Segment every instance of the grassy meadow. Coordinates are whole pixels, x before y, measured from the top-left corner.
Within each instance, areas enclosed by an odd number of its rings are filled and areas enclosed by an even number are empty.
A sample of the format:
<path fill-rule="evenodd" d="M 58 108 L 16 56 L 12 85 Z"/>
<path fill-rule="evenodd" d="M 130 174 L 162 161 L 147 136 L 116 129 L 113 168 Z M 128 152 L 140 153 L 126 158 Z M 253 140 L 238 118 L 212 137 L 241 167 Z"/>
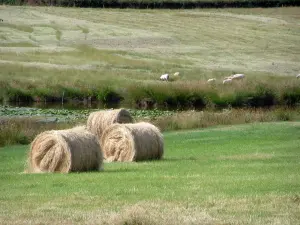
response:
<path fill-rule="evenodd" d="M 28 146 L 17 145 L 0 148 L 0 193 L 0 224 L 137 224 L 275 224 L 300 224 L 300 183 L 299 170 L 300 122 L 274 122 L 272 123 L 257 123 L 244 125 L 224 126 L 195 130 L 164 132 L 165 152 L 163 160 L 134 163 L 105 163 L 103 172 L 60 174 L 23 174 Z"/>
<path fill-rule="evenodd" d="M 295 77 L 300 71 L 299 7 L 277 8 L 169 10 L 104 9 L 12 6 L 1 5 L 0 10 L 0 18 L 4 20 L 0 24 L 0 100 L 9 101 L 60 101 L 62 97 L 82 100 L 88 98 L 105 102 L 123 101 L 130 104 L 142 103 L 145 99 L 161 105 L 193 107 L 199 108 L 213 104 L 221 106 L 234 105 L 258 106 L 272 104 L 294 105 L 300 102 L 299 81 Z M 234 73 L 246 73 L 246 79 L 224 87 L 221 80 Z M 158 77 L 165 73 L 170 73 L 172 82 L 161 82 Z M 206 80 L 213 77 L 217 79 L 216 85 L 207 85 Z M 265 96 L 266 102 L 261 103 L 257 96 Z M 172 73 L 180 72 L 179 78 L 173 77 Z"/>

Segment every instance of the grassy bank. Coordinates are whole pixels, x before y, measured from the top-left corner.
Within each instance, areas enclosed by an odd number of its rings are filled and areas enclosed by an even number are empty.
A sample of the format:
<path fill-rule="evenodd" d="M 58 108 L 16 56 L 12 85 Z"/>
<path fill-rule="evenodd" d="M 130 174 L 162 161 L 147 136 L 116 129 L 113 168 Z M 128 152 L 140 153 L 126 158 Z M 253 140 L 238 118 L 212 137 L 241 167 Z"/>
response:
<path fill-rule="evenodd" d="M 53 6 L 74 7 L 104 8 L 121 8 L 156 9 L 180 9 L 203 8 L 214 8 L 237 7 L 271 7 L 294 6 L 300 6 L 299 1 L 295 0 L 229 0 L 155 0 L 120 0 L 118 1 L 106 0 L 57 0 L 53 1 L 49 0 L 1 0 L 0 4 L 23 5 Z"/>
<path fill-rule="evenodd" d="M 164 224 L 287 224 L 299 224 L 299 168 L 299 122 L 280 122 L 221 127 L 202 130 L 195 130 L 164 133 L 165 145 L 165 153 L 163 161 L 158 161 L 135 163 L 118 163 L 104 164 L 104 172 L 94 173 L 75 173 L 66 175 L 58 174 L 22 174 L 26 158 L 27 146 L 8 146 L 0 149 L 0 188 L 1 194 L 0 203 L 0 220 L 5 224 L 54 224 Z"/>
<path fill-rule="evenodd" d="M 105 104 L 122 101 L 137 107 L 161 105 L 171 108 L 190 108 L 240 106 L 296 105 L 299 101 L 299 81 L 295 77 L 300 71 L 299 60 L 299 7 L 264 9 L 260 8 L 250 9 L 163 10 L 130 10 L 64 8 L 54 7 L 18 7 L 0 6 L 0 13 L 3 20 L 0 24 L 0 100 L 9 101 L 66 101 L 70 100 L 89 101 L 99 101 Z M 234 73 L 246 73 L 246 79 L 227 86 L 222 85 L 222 79 Z M 159 81 L 160 74 L 170 73 L 172 82 L 164 83 Z M 213 77 L 218 80 L 215 86 L 207 85 L 206 80 Z M 171 75 L 177 71 L 181 73 L 177 79 Z"/>
<path fill-rule="evenodd" d="M 114 105 L 117 107 L 122 103 L 131 107 L 147 109 L 152 108 L 177 109 L 207 109 L 234 107 L 232 108 L 251 107 L 262 107 L 281 106 L 292 107 L 299 106 L 300 102 L 300 80 L 293 77 L 291 78 L 265 77 L 257 79 L 251 77 L 241 81 L 236 81 L 231 84 L 225 85 L 221 83 L 212 84 L 208 84 L 204 81 L 180 81 L 168 82 L 134 81 L 128 80 L 123 82 L 117 78 L 113 82 L 108 80 L 103 81 L 98 84 L 93 84 L 88 80 L 84 85 L 79 79 L 70 84 L 67 77 L 65 80 L 59 78 L 60 73 L 51 73 L 47 72 L 48 77 L 46 82 L 42 81 L 35 81 L 34 83 L 30 81 L 26 81 L 29 77 L 19 80 L 18 78 L 8 81 L 0 81 L 1 91 L 0 99 L 4 102 L 39 102 L 74 103 L 78 102 L 87 105 L 97 102 L 103 105 Z M 26 76 L 26 68 L 22 72 L 22 76 Z M 40 69 L 32 73 L 42 72 Z M 18 73 L 15 73 L 13 77 L 18 77 Z M 84 75 L 88 78 L 88 73 Z M 66 75 L 66 72 L 60 75 Z M 61 79 L 57 81 L 55 78 Z"/>
<path fill-rule="evenodd" d="M 234 109 L 215 112 L 209 111 L 184 111 L 180 112 L 172 111 L 146 110 L 129 110 L 131 114 L 136 122 L 143 121 L 149 122 L 155 124 L 162 131 L 167 131 L 199 128 L 203 128 L 221 125 L 230 125 L 251 123 L 260 122 L 285 121 L 300 121 L 300 112 L 299 108 L 293 109 L 285 109 L 274 109 L 268 110 Z M 39 133 L 47 130 L 71 128 L 77 125 L 86 124 L 88 116 L 92 110 L 71 110 L 18 108 L 0 108 L 0 146 L 15 144 L 29 144 L 35 137 Z"/>

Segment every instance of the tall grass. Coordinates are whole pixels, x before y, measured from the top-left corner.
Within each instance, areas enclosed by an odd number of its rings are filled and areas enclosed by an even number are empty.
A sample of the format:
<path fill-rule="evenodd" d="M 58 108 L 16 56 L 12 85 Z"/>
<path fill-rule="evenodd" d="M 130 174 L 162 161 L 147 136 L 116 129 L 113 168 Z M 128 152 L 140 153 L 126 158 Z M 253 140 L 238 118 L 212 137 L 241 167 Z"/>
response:
<path fill-rule="evenodd" d="M 0 146 L 16 144 L 28 144 L 33 140 L 35 136 L 41 132 L 48 130 L 57 129 L 63 129 L 72 127 L 75 124 L 69 123 L 48 123 L 40 122 L 36 119 L 29 119 L 31 118 L 24 119 L 20 119 L 22 118 L 16 119 L 17 118 L 13 119 L 0 119 Z"/>
<path fill-rule="evenodd" d="M 207 109 L 232 107 L 235 108 L 247 107 L 254 108 L 278 106 L 282 106 L 295 107 L 300 104 L 300 91 L 299 80 L 281 79 L 283 80 L 270 82 L 256 80 L 241 81 L 225 86 L 221 84 L 211 86 L 201 81 L 196 82 L 188 81 L 143 83 L 138 81 L 132 81 L 132 83 L 124 83 L 121 87 L 121 81 L 117 81 L 113 84 L 108 80 L 98 84 L 68 83 L 68 81 L 58 83 L 34 84 L 16 80 L 11 83 L 4 81 L 2 83 L 3 88 L 0 94 L 0 99 L 7 101 L 21 102 L 40 101 L 65 101 L 76 100 L 83 101 L 87 99 L 94 100 L 98 100 L 105 104 L 125 102 L 133 107 L 143 108 L 160 107 L 175 109 Z"/>
<path fill-rule="evenodd" d="M 200 128 L 222 125 L 231 125 L 248 123 L 259 122 L 284 121 L 291 121 L 300 120 L 300 110 L 285 109 L 268 110 L 261 110 L 263 109 L 256 110 L 236 109 L 226 110 L 218 112 L 204 111 L 184 111 L 162 116 L 158 115 L 149 116 L 149 112 L 143 116 L 132 113 L 136 121 L 145 121 L 153 123 L 163 131 Z M 43 131 L 54 129 L 61 129 L 70 128 L 79 123 L 84 124 L 86 120 L 78 119 L 71 122 L 46 122 L 42 120 L 31 118 L 12 118 L 10 119 L 0 119 L 0 146 L 15 144 L 27 144 L 31 142 L 37 134 Z"/>
<path fill-rule="evenodd" d="M 277 109 L 273 109 L 267 110 L 259 109 L 255 110 L 247 109 L 229 109 L 218 112 L 202 111 L 187 111 L 179 112 L 175 114 L 169 116 L 153 118 L 149 121 L 159 126 L 162 131 L 171 130 L 191 129 L 198 128 L 204 128 L 213 126 L 224 125 L 230 125 L 260 122 L 283 121 L 289 121 L 300 120 L 300 111 L 288 109 L 279 108 Z"/>

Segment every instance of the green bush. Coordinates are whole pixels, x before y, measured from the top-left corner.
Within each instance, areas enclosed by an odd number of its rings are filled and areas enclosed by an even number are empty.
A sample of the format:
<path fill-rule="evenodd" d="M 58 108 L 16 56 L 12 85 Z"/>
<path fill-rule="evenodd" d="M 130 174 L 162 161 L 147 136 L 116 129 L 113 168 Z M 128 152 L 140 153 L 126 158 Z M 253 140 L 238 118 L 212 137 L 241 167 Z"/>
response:
<path fill-rule="evenodd" d="M 275 91 L 269 88 L 262 85 L 260 85 L 256 87 L 256 91 L 252 94 L 249 94 L 248 100 L 247 103 L 250 107 L 268 107 L 272 106 L 276 104 L 276 96 Z"/>
<path fill-rule="evenodd" d="M 300 87 L 295 87 L 291 89 L 286 89 L 282 95 L 281 98 L 282 103 L 285 105 L 294 107 L 295 106 L 298 104 L 300 104 Z"/>
<path fill-rule="evenodd" d="M 62 97 L 61 94 L 57 93 L 60 91 L 56 91 L 55 88 L 36 88 L 32 90 L 31 94 L 33 97 L 34 101 L 39 102 L 43 101 L 46 102 L 56 102 L 61 101 Z"/>
<path fill-rule="evenodd" d="M 251 94 L 247 92 L 238 92 L 235 97 L 234 102 L 232 104 L 233 107 L 245 107 L 249 106 L 249 100 L 251 100 Z"/>
<path fill-rule="evenodd" d="M 19 133 L 16 137 L 16 138 L 15 142 L 19 144 L 25 145 L 30 143 L 29 137 L 28 137 L 25 135 L 21 133 Z"/>
<path fill-rule="evenodd" d="M 101 101 L 101 102 L 105 104 L 112 103 L 118 103 L 124 99 L 121 95 L 114 90 L 112 89 L 114 88 L 107 86 L 109 87 L 105 87 L 100 90 L 97 95 L 96 98 Z"/>
<path fill-rule="evenodd" d="M 13 102 L 31 102 L 33 101 L 33 97 L 31 95 L 29 90 L 24 90 L 16 88 L 8 88 L 6 92 L 7 100 Z"/>

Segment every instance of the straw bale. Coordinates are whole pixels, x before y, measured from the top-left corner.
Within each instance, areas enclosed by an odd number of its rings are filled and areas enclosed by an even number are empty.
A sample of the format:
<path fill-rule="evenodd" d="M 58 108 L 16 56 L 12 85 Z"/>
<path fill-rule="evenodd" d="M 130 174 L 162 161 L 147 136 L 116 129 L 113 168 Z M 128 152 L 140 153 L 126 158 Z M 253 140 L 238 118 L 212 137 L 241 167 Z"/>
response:
<path fill-rule="evenodd" d="M 100 139 L 103 132 L 106 128 L 112 124 L 117 123 L 132 123 L 133 119 L 128 111 L 124 109 L 118 109 L 114 110 L 103 110 L 91 113 L 88 118 L 87 123 L 87 129 L 95 135 Z"/>
<path fill-rule="evenodd" d="M 99 143 L 96 137 L 83 126 L 82 126 L 66 130 L 53 130 L 40 133 L 32 142 L 28 157 L 28 172 L 36 173 L 43 172 L 56 172 L 67 173 L 75 171 L 79 171 L 100 170 L 102 166 L 103 158 Z"/>
<path fill-rule="evenodd" d="M 105 160 L 109 162 L 114 161 L 137 161 L 157 159 L 161 159 L 164 151 L 163 137 L 159 129 L 150 123 L 140 122 L 141 123 L 129 124 L 114 124 L 107 128 L 104 132 L 101 138 L 100 142 L 103 152 L 103 156 Z"/>

